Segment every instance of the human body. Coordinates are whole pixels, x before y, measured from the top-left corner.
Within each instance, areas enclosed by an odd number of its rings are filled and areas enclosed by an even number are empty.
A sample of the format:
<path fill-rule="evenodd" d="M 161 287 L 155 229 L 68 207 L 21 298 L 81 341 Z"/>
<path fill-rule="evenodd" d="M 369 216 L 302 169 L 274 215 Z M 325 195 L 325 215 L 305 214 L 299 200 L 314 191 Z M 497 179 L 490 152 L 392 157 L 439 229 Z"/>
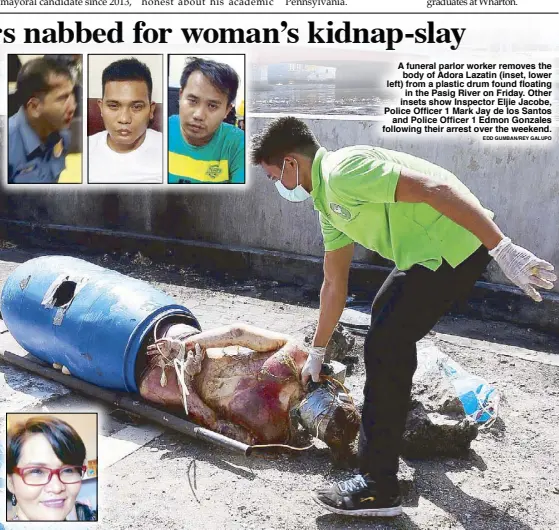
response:
<path fill-rule="evenodd" d="M 292 413 L 307 392 L 301 382 L 300 373 L 309 353 L 289 336 L 242 324 L 236 324 L 202 332 L 182 339 L 173 339 L 172 332 L 147 350 L 151 359 L 139 382 L 140 394 L 147 400 L 167 406 L 183 407 L 186 396 L 186 407 L 189 418 L 210 429 L 248 444 L 261 443 L 287 443 L 292 436 L 296 427 L 292 420 Z M 348 431 L 348 439 L 334 440 L 333 430 L 326 434 L 326 441 L 334 449 L 344 449 L 356 435 L 358 420 L 353 408 L 347 405 L 336 420 Z M 198 357 L 184 379 L 189 393 L 183 393 L 173 361 L 180 354 L 181 344 L 184 352 L 194 352 L 198 347 Z M 239 347 L 233 353 L 219 350 L 230 346 Z"/>
<path fill-rule="evenodd" d="M 511 242 L 492 220 L 493 216 L 453 174 L 431 163 L 404 153 L 367 146 L 352 146 L 331 153 L 321 147 L 309 128 L 299 119 L 288 117 L 275 120 L 253 142 L 253 163 L 261 165 L 284 198 L 297 203 L 311 197 L 318 212 L 325 246 L 323 285 L 321 289 L 319 319 L 312 350 L 302 372 L 303 379 L 318 377 L 326 345 L 345 305 L 349 272 L 355 242 L 395 262 L 396 266 L 379 290 L 373 302 L 370 327 L 364 345 L 366 376 L 359 448 L 359 475 L 320 490 L 315 497 L 319 504 L 336 513 L 365 516 L 394 516 L 402 512 L 397 478 L 398 460 L 410 398 L 412 379 L 417 363 L 416 344 L 448 310 L 455 301 L 466 297 L 490 260 L 488 250 L 510 279 L 536 300 L 541 298 L 535 287 L 551 289 L 556 278 L 551 265 Z"/>

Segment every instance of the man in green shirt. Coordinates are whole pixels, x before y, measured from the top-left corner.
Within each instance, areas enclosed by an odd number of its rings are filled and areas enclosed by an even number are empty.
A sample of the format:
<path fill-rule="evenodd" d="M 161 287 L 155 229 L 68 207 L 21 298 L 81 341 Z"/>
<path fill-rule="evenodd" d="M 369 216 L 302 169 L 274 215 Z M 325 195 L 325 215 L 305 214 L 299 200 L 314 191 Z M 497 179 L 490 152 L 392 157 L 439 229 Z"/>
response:
<path fill-rule="evenodd" d="M 409 405 L 412 380 L 417 364 L 416 342 L 426 335 L 455 302 L 466 297 L 492 257 L 510 280 L 536 301 L 542 301 L 536 287 L 550 289 L 557 278 L 551 265 L 511 242 L 492 220 L 493 216 L 455 175 L 431 163 L 408 154 L 370 146 L 352 146 L 331 153 L 322 148 L 306 124 L 293 116 L 273 120 L 252 142 L 252 162 L 263 167 L 283 198 L 297 203 L 311 197 L 318 212 L 324 241 L 324 279 L 320 295 L 319 319 L 311 352 L 301 374 L 304 385 L 311 378 L 318 381 L 325 348 L 345 306 L 349 271 L 355 242 L 395 262 L 396 266 L 377 293 L 372 306 L 371 323 L 364 345 L 366 376 L 358 455 L 360 474 L 318 491 L 314 498 L 320 505 L 335 513 L 363 516 L 393 516 L 402 513 L 397 477 L 399 453 Z"/>

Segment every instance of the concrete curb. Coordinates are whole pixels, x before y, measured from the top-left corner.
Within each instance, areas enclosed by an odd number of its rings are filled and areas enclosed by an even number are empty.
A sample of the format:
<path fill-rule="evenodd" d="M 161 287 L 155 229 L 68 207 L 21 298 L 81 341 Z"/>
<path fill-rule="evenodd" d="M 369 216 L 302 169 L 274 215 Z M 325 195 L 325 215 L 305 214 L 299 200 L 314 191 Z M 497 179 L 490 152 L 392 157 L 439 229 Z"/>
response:
<path fill-rule="evenodd" d="M 299 285 L 318 290 L 322 282 L 322 258 L 275 251 L 236 246 L 227 246 L 192 240 L 184 240 L 134 233 L 64 225 L 46 224 L 39 225 L 23 221 L 0 219 L 0 238 L 61 250 L 71 245 L 84 252 L 139 252 L 157 261 L 164 261 L 227 274 L 238 279 L 248 279 L 256 277 Z M 559 295 L 552 293 L 544 293 L 542 303 L 535 303 L 518 289 L 510 286 L 479 281 L 467 303 L 456 306 L 451 312 L 477 318 L 509 322 L 548 332 L 559 334 Z M 353 263 L 350 278 L 350 290 L 373 294 L 383 282 L 391 268 L 359 263 Z"/>

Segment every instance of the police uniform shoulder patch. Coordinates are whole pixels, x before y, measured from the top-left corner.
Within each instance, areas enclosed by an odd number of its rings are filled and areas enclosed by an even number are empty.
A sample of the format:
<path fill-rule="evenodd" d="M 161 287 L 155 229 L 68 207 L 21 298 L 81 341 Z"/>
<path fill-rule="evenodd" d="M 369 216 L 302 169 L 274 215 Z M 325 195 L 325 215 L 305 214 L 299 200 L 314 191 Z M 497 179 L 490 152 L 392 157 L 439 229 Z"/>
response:
<path fill-rule="evenodd" d="M 53 150 L 53 154 L 55 158 L 59 158 L 63 153 L 64 147 L 63 140 L 61 139 L 54 145 Z"/>
<path fill-rule="evenodd" d="M 336 203 L 331 202 L 330 201 L 329 206 L 332 212 L 341 217 L 345 220 L 350 220 L 352 216 L 351 217 L 351 212 L 346 208 Z"/>

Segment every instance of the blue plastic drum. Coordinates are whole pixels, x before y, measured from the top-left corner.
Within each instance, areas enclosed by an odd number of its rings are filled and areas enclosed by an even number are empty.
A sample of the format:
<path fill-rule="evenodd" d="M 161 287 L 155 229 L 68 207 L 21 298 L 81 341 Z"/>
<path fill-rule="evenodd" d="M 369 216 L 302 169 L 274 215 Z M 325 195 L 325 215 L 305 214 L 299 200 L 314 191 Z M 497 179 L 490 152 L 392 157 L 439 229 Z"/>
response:
<path fill-rule="evenodd" d="M 154 328 L 167 321 L 184 322 L 199 330 L 199 322 L 186 307 L 178 304 L 168 295 L 144 282 L 72 257 L 62 256 L 46 256 L 30 260 L 21 265 L 9 276 L 2 290 L 0 309 L 5 323 L 15 340 L 30 353 L 49 364 L 58 363 L 67 367 L 72 375 L 99 386 L 129 392 L 138 392 L 136 377 L 138 356 L 154 333 Z"/>

